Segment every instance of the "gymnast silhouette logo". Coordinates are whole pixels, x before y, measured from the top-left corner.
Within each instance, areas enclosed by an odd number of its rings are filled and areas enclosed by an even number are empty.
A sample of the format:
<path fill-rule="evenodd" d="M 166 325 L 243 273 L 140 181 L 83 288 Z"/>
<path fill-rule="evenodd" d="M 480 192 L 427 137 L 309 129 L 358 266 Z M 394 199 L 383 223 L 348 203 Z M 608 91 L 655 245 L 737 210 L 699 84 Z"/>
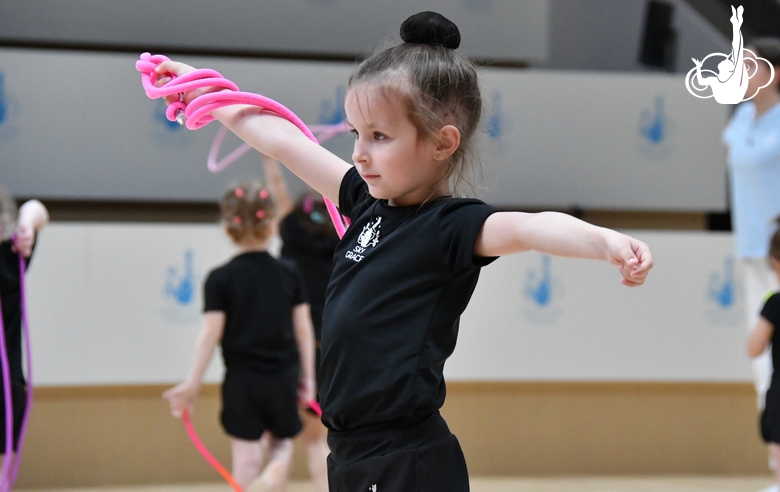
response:
<path fill-rule="evenodd" d="M 558 305 L 562 292 L 562 286 L 558 278 L 552 275 L 551 260 L 550 255 L 541 255 L 539 269 L 527 269 L 523 290 L 523 296 L 526 301 L 526 306 L 523 311 L 527 318 L 535 323 L 546 324 L 554 322 L 562 312 Z"/>
<path fill-rule="evenodd" d="M 501 137 L 503 130 L 505 116 L 502 111 L 501 102 L 502 97 L 500 92 L 494 92 L 492 99 L 492 113 L 488 119 L 486 125 L 486 133 L 491 140 L 497 140 Z"/>
<path fill-rule="evenodd" d="M 744 9 L 741 5 L 735 10 L 732 5 L 732 15 L 730 19 L 732 26 L 732 50 L 730 54 L 718 53 L 710 54 L 701 61 L 693 59 L 695 67 L 688 72 L 685 79 L 685 85 L 689 92 L 696 97 L 704 99 L 714 97 L 719 104 L 735 104 L 752 99 L 759 91 L 770 83 L 774 76 L 774 67 L 769 61 L 758 56 L 750 50 L 745 48 L 741 30 Z M 764 85 L 756 89 L 755 93 L 747 95 L 748 81 L 756 74 L 759 63 L 766 63 L 770 70 L 769 81 Z M 710 58 L 722 59 L 717 65 L 718 73 L 707 69 L 702 69 L 703 64 Z M 704 78 L 703 73 L 712 75 Z"/>
<path fill-rule="evenodd" d="M 726 325 L 740 325 L 742 317 L 742 304 L 740 284 L 736 277 L 736 269 L 734 257 L 725 256 L 721 270 L 711 271 L 707 291 L 707 297 L 709 308 L 707 313 L 710 320 L 717 324 Z"/>
<path fill-rule="evenodd" d="M 4 72 L 0 71 L 0 142 L 8 141 L 12 137 L 17 134 L 18 129 L 14 123 L 19 112 L 19 105 L 16 99 L 6 93 L 6 76 Z"/>
<path fill-rule="evenodd" d="M 366 224 L 358 237 L 357 242 L 358 244 L 344 254 L 346 258 L 356 262 L 362 261 L 365 257 L 364 255 L 369 247 L 374 247 L 379 243 L 381 223 L 382 218 L 378 217 L 376 221 Z"/>
<path fill-rule="evenodd" d="M 709 298 L 722 308 L 727 309 L 733 306 L 736 302 L 734 274 L 734 261 L 733 257 L 727 257 L 724 261 L 724 265 L 723 272 L 711 272 L 708 293 Z"/>
<path fill-rule="evenodd" d="M 377 492 L 377 486 L 376 484 L 372 484 L 369 488 L 369 491 L 372 492 Z"/>
<path fill-rule="evenodd" d="M 199 305 L 196 293 L 201 277 L 196 273 L 194 253 L 193 249 L 186 249 L 181 263 L 169 266 L 166 270 L 161 294 L 164 303 L 159 312 L 166 323 L 173 324 L 198 324 L 200 320 Z"/>
<path fill-rule="evenodd" d="M 183 267 L 170 266 L 167 271 L 164 292 L 165 297 L 182 306 L 188 305 L 192 303 L 195 297 L 196 284 L 194 271 L 193 252 L 191 248 L 185 251 Z"/>
<path fill-rule="evenodd" d="M 335 98 L 322 101 L 320 108 L 319 119 L 321 124 L 330 125 L 334 125 L 343 122 L 346 118 L 344 107 L 345 93 L 345 88 L 342 86 L 336 87 Z"/>
<path fill-rule="evenodd" d="M 657 94 L 651 107 L 643 109 L 640 114 L 637 132 L 638 137 L 637 146 L 637 151 L 647 157 L 655 159 L 667 159 L 674 150 L 672 143 L 672 137 L 676 131 L 676 127 L 675 123 L 668 115 L 665 110 L 665 101 L 663 95 Z"/>
<path fill-rule="evenodd" d="M 664 113 L 664 101 L 662 96 L 658 95 L 655 100 L 654 109 L 652 110 L 644 109 L 641 114 L 639 131 L 641 136 L 649 143 L 653 145 L 660 145 L 665 139 L 667 131 L 666 119 Z"/>

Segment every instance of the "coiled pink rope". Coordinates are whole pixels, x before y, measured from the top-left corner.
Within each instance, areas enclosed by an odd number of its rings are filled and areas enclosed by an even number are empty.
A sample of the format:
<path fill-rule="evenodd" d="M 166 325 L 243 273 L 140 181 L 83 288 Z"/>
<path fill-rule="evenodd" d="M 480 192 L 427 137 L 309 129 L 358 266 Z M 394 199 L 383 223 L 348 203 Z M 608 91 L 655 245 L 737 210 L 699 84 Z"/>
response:
<path fill-rule="evenodd" d="M 27 356 L 27 391 L 25 412 L 22 420 L 16 457 L 12 461 L 10 457 L 13 453 L 13 407 L 10 370 L 5 337 L 5 328 L 2 313 L 2 301 L 0 298 L 0 364 L 4 388 L 3 395 L 4 400 L 6 432 L 5 437 L 5 457 L 0 477 L 0 491 L 8 492 L 12 489 L 17 477 L 21 461 L 22 450 L 33 399 L 31 349 L 26 304 L 26 291 L 25 282 L 26 266 L 23 256 L 19 253 L 20 295 L 20 303 L 22 319 L 22 325 L 25 343 L 25 349 Z"/>
<path fill-rule="evenodd" d="M 166 117 L 171 121 L 186 122 L 186 128 L 193 130 L 203 127 L 215 119 L 210 112 L 226 106 L 238 104 L 247 104 L 257 106 L 286 119 L 298 127 L 312 142 L 319 143 L 311 131 L 295 113 L 276 101 L 260 95 L 240 91 L 237 85 L 223 77 L 219 72 L 209 69 L 199 69 L 174 78 L 163 86 L 157 88 L 158 74 L 154 71 L 158 65 L 170 59 L 162 55 L 153 55 L 144 52 L 136 63 L 136 70 L 141 72 L 142 84 L 147 96 L 153 99 L 180 94 L 200 88 L 211 87 L 220 87 L 227 90 L 201 95 L 186 105 L 181 101 L 172 102 L 166 110 Z M 325 203 L 339 237 L 343 236 L 350 221 L 345 217 L 341 217 L 335 205 L 324 197 Z"/>

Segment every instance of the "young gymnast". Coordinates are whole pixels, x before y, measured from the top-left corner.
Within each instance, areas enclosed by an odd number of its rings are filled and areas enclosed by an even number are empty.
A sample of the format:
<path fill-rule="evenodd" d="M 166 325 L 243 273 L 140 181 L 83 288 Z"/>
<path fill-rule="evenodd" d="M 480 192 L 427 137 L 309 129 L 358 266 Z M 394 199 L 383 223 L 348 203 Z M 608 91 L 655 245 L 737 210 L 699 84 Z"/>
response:
<path fill-rule="evenodd" d="M 49 221 L 49 215 L 45 206 L 39 200 L 29 200 L 19 207 L 18 214 L 14 200 L 6 191 L 0 188 L 0 301 L 2 305 L 2 316 L 10 373 L 12 401 L 13 429 L 13 451 L 18 451 L 22 420 L 26 410 L 27 387 L 22 366 L 22 318 L 19 262 L 18 255 L 22 254 L 29 266 L 38 233 Z M 5 413 L 6 409 L 4 403 L 0 412 L 0 440 L 4 442 L 6 430 Z M 0 444 L 0 454 L 5 454 L 5 446 Z M 0 392 L 5 390 L 0 378 Z M 7 457 L 3 456 L 0 468 Z"/>
<path fill-rule="evenodd" d="M 470 490 L 463 451 L 438 412 L 445 400 L 444 364 L 455 348 L 459 319 L 475 289 L 480 269 L 502 255 L 534 250 L 554 255 L 605 260 L 617 266 L 625 286 L 641 285 L 653 264 L 649 248 L 640 241 L 608 229 L 593 226 L 562 213 L 501 212 L 478 200 L 452 197 L 454 186 L 463 181 L 473 161 L 472 148 L 482 105 L 475 66 L 455 51 L 461 38 L 455 25 L 437 13 L 425 12 L 411 17 L 401 26 L 402 43 L 377 52 L 361 63 L 351 78 L 345 98 L 346 118 L 355 136 L 353 166 L 309 140 L 293 123 L 250 106 L 228 106 L 211 114 L 260 152 L 277 159 L 319 192 L 339 205 L 340 212 L 351 219 L 351 225 L 335 250 L 323 317 L 319 391 L 331 454 L 328 459 L 330 491 L 385 491 L 458 492 Z M 194 68 L 171 60 L 158 66 L 159 85 Z M 185 104 L 214 88 L 205 88 L 183 94 Z"/>
<path fill-rule="evenodd" d="M 771 459 L 776 463 L 780 463 L 780 292 L 774 292 L 767 297 L 757 322 L 748 339 L 747 348 L 748 354 L 754 358 L 762 355 L 767 347 L 771 345 L 772 357 L 774 364 L 774 370 L 769 388 L 766 393 L 765 406 L 760 419 L 760 430 L 762 438 L 767 444 Z M 768 253 L 768 261 L 776 277 L 780 283 L 780 227 L 779 227 L 771 238 Z M 774 490 L 778 490 L 780 486 L 780 467 L 775 467 L 775 476 L 777 483 Z M 780 216 L 775 223 L 780 226 Z"/>
<path fill-rule="evenodd" d="M 258 184 L 247 184 L 230 189 L 221 200 L 221 217 L 226 232 L 241 251 L 226 264 L 210 272 L 204 286 L 204 327 L 197 341 L 194 364 L 186 381 L 166 391 L 163 396 L 170 401 L 172 413 L 178 417 L 185 409 L 191 411 L 198 395 L 203 375 L 217 344 L 221 346 L 226 371 L 222 385 L 222 402 L 221 423 L 231 440 L 233 478 L 244 489 L 280 491 L 285 489 L 293 451 L 292 438 L 301 431 L 302 424 L 298 412 L 299 404 L 314 399 L 314 346 L 309 307 L 305 302 L 299 277 L 293 265 L 273 259 L 265 248 L 274 231 L 274 209 L 270 193 Z M 262 447 L 260 440 L 265 432 L 267 445 Z"/>

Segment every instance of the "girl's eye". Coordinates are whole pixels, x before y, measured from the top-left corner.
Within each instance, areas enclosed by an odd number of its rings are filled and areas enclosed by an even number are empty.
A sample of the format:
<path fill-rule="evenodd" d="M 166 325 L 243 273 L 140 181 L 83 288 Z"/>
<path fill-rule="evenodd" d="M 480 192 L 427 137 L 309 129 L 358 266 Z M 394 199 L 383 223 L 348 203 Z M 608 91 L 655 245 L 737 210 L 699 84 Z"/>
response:
<path fill-rule="evenodd" d="M 356 129 L 352 129 L 348 131 L 351 131 L 349 132 L 353 134 L 355 138 L 358 138 L 358 133 Z"/>
<path fill-rule="evenodd" d="M 387 137 L 385 135 L 378 132 L 375 132 L 374 135 L 374 139 L 377 140 L 383 140 Z"/>

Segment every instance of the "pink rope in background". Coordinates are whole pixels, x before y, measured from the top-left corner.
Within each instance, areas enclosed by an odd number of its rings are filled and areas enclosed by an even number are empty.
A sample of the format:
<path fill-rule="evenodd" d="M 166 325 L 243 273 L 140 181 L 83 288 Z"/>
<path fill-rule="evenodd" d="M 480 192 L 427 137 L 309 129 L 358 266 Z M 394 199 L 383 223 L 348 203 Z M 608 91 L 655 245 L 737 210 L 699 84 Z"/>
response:
<path fill-rule="evenodd" d="M 7 351 L 4 321 L 2 315 L 2 302 L 0 298 L 0 364 L 4 389 L 3 393 L 6 431 L 5 436 L 5 458 L 0 476 L 0 492 L 10 492 L 15 484 L 21 461 L 22 450 L 33 399 L 31 348 L 26 303 L 26 287 L 25 283 L 26 265 L 23 255 L 19 254 L 20 307 L 22 318 L 22 324 L 27 360 L 27 391 L 25 412 L 22 419 L 17 452 L 12 464 L 10 457 L 13 453 L 13 407 L 10 368 Z"/>
<path fill-rule="evenodd" d="M 211 148 L 207 160 L 207 166 L 210 171 L 214 173 L 220 172 L 229 166 L 252 148 L 249 144 L 244 143 L 222 159 L 217 162 L 217 157 L 223 142 L 229 131 L 228 127 L 222 126 L 218 131 Z M 338 123 L 330 125 L 311 125 L 309 128 L 321 144 L 337 135 L 348 131 L 347 124 L 343 121 Z"/>
<path fill-rule="evenodd" d="M 185 409 L 182 413 L 181 417 L 189 437 L 196 448 L 206 460 L 226 481 L 233 489 L 236 492 L 242 492 L 242 489 L 233 477 L 215 457 L 211 454 L 203 443 L 202 443 L 191 422 L 188 410 Z"/>
<path fill-rule="evenodd" d="M 220 87 L 226 90 L 201 95 L 186 105 L 181 100 L 171 103 L 166 110 L 166 117 L 171 121 L 185 122 L 188 129 L 194 130 L 203 127 L 215 119 L 210 112 L 223 107 L 239 104 L 253 105 L 274 113 L 296 125 L 312 142 L 319 143 L 312 132 L 297 115 L 281 104 L 269 98 L 259 95 L 240 91 L 237 85 L 223 77 L 220 73 L 210 69 L 199 69 L 174 78 L 161 87 L 155 87 L 159 79 L 155 70 L 158 65 L 170 59 L 162 55 L 153 55 L 144 52 L 136 63 L 136 70 L 141 73 L 142 85 L 148 97 L 153 99 L 180 94 L 200 88 L 211 87 Z M 323 198 L 339 237 L 343 236 L 350 221 L 340 215 L 335 205 L 326 198 Z M 216 162 L 216 153 L 212 148 L 212 153 Z M 228 158 L 237 152 L 233 151 Z"/>

